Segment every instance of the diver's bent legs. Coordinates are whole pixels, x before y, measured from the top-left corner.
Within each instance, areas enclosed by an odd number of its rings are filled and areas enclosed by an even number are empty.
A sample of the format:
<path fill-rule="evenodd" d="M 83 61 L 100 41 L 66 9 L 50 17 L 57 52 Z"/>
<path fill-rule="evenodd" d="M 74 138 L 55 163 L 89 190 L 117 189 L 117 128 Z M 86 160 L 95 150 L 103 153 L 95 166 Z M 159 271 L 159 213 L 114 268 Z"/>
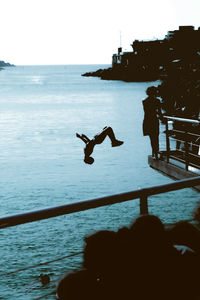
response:
<path fill-rule="evenodd" d="M 104 127 L 103 131 L 102 131 L 99 135 L 95 136 L 95 140 L 96 144 L 98 144 L 102 143 L 107 136 L 110 138 L 112 145 L 112 147 L 115 147 L 120 145 L 124 143 L 123 142 L 116 139 L 115 135 L 112 128 L 110 127 Z"/>
<path fill-rule="evenodd" d="M 101 133 L 100 133 L 95 136 L 95 141 L 97 144 L 101 144 L 107 136 L 110 138 L 111 142 L 116 140 L 114 133 L 111 127 L 104 127 Z"/>
<path fill-rule="evenodd" d="M 116 141 L 117 141 L 117 140 L 114 133 L 112 128 L 110 127 L 108 127 L 104 130 L 106 131 L 108 136 L 110 139 L 112 143 Z"/>
<path fill-rule="evenodd" d="M 112 147 L 116 147 L 122 145 L 123 143 L 123 141 L 117 140 L 114 133 L 112 128 L 111 127 L 107 127 L 106 132 L 107 130 L 107 135 L 108 135 L 111 141 L 112 145 Z"/>
<path fill-rule="evenodd" d="M 96 144 L 100 144 L 104 141 L 107 136 L 109 136 L 110 129 L 109 128 L 111 127 L 104 127 L 101 133 L 97 134 L 94 138 Z"/>

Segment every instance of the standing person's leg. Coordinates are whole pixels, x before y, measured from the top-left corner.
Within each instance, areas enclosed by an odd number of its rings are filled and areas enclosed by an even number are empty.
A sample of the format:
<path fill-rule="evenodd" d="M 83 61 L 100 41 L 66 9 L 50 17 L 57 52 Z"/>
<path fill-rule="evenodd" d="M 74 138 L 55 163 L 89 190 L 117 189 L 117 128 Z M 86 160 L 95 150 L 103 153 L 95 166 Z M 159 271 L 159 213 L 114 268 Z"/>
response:
<path fill-rule="evenodd" d="M 153 135 L 151 134 L 149 134 L 150 141 L 152 150 L 152 156 L 153 158 L 155 154 L 154 149 Z"/>
<path fill-rule="evenodd" d="M 155 137 L 155 153 L 158 154 L 159 150 L 159 134 L 156 134 Z"/>
<path fill-rule="evenodd" d="M 152 149 L 152 154 L 153 158 L 155 155 L 155 158 L 158 158 L 159 146 L 159 135 L 152 133 L 154 134 L 151 134 L 149 135 Z"/>
<path fill-rule="evenodd" d="M 181 141 L 180 140 L 176 140 L 176 150 L 180 150 Z"/>

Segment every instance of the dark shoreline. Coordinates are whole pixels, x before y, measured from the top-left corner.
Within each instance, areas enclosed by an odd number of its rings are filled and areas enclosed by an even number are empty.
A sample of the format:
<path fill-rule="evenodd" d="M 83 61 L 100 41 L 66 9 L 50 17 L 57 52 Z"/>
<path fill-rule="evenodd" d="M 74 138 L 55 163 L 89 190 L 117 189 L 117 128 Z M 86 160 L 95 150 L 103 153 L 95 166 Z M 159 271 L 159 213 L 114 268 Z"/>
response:
<path fill-rule="evenodd" d="M 0 70 L 3 70 L 5 66 L 6 67 L 16 67 L 14 66 L 16 65 L 12 64 L 2 61 L 0 61 Z"/>

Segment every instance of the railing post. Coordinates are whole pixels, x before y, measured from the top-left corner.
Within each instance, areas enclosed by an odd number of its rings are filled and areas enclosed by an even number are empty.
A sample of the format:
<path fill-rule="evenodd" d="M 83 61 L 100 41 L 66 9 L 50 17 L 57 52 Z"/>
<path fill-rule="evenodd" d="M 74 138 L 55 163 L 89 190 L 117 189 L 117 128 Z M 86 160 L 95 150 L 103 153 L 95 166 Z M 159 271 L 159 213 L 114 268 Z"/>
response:
<path fill-rule="evenodd" d="M 186 171 L 188 171 L 189 163 L 189 144 L 187 138 L 187 131 L 185 131 L 185 167 Z"/>
<path fill-rule="evenodd" d="M 148 214 L 148 198 L 146 194 L 143 194 L 140 198 L 140 215 L 143 215 Z"/>
<path fill-rule="evenodd" d="M 170 149 L 170 144 L 169 135 L 168 120 L 166 120 L 166 153 L 167 163 L 169 163 Z"/>

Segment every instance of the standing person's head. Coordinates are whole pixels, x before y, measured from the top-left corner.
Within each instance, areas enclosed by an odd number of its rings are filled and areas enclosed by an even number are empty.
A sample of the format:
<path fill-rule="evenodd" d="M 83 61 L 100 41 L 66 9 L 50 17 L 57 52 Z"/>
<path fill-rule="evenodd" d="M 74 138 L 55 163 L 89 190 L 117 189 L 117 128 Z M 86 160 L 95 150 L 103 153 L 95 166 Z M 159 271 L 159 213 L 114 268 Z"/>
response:
<path fill-rule="evenodd" d="M 151 97 L 156 97 L 158 94 L 158 90 L 155 86 L 151 86 L 146 89 L 146 94 Z"/>

